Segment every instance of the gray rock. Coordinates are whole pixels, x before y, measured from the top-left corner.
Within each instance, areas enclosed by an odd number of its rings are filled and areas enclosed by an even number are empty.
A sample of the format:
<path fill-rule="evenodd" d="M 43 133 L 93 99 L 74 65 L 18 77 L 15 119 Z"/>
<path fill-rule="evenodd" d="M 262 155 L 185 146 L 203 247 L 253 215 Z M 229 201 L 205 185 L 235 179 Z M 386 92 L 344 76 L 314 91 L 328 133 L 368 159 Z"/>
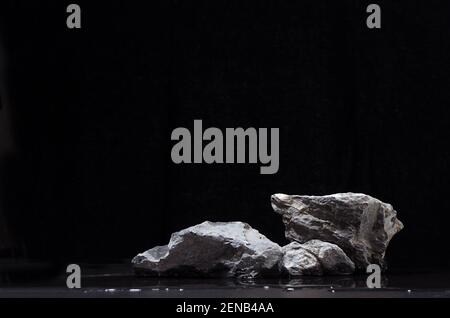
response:
<path fill-rule="evenodd" d="M 280 265 L 280 271 L 287 273 L 293 276 L 302 276 L 313 275 L 318 276 L 326 274 L 335 275 L 341 275 L 352 274 L 355 269 L 355 265 L 345 254 L 343 250 L 336 245 L 318 240 L 312 240 L 302 244 L 297 242 L 293 242 L 283 247 L 283 256 Z"/>
<path fill-rule="evenodd" d="M 355 265 L 353 262 L 345 253 L 340 247 L 335 244 L 330 243 L 317 240 L 312 240 L 302 244 L 302 247 L 310 252 L 317 257 L 322 267 L 325 274 L 337 275 L 341 275 L 352 274 L 355 270 Z"/>
<path fill-rule="evenodd" d="M 271 197 L 273 210 L 282 215 L 285 226 L 285 235 L 287 239 L 303 243 L 315 239 L 333 243 L 343 249 L 345 253 L 355 264 L 357 270 L 365 270 L 368 264 L 378 264 L 384 267 L 384 256 L 389 243 L 393 236 L 403 228 L 403 224 L 398 220 L 396 212 L 391 205 L 364 194 L 350 193 L 342 193 L 324 196 L 310 196 L 275 194 Z"/>
<path fill-rule="evenodd" d="M 132 261 L 136 274 L 155 276 L 198 276 L 253 277 L 274 274 L 278 272 L 278 264 L 282 255 L 281 246 L 271 241 L 247 224 L 240 222 L 204 222 L 172 234 L 169 245 L 156 247 L 136 256 Z"/>
<path fill-rule="evenodd" d="M 301 244 L 296 242 L 292 242 L 282 248 L 283 256 L 280 262 L 280 271 L 288 274 L 292 276 L 319 276 L 323 275 L 323 271 L 322 266 L 316 256 L 304 248 L 303 248 Z"/>

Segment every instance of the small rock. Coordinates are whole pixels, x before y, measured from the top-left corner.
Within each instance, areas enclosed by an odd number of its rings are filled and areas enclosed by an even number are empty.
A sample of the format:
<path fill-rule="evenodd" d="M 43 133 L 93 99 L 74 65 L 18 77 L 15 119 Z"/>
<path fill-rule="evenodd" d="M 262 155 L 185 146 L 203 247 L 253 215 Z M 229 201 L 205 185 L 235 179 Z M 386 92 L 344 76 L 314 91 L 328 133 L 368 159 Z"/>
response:
<path fill-rule="evenodd" d="M 352 274 L 355 270 L 355 265 L 353 262 L 345 253 L 340 247 L 335 244 L 330 243 L 317 240 L 312 240 L 302 244 L 303 248 L 309 251 L 317 257 L 321 264 L 325 274 L 336 275 L 341 275 Z"/>
<path fill-rule="evenodd" d="M 280 264 L 280 270 L 289 274 L 293 276 L 316 275 L 318 276 L 323 275 L 322 267 L 317 257 L 306 249 L 302 247 L 302 245 L 296 242 L 292 242 L 282 248 L 283 254 Z"/>
<path fill-rule="evenodd" d="M 336 275 L 349 274 L 353 273 L 355 269 L 355 265 L 354 264 L 337 245 L 317 240 L 313 240 L 303 244 L 297 242 L 293 242 L 283 247 L 283 256 L 280 265 L 280 270 L 294 276 L 304 276 L 309 275 L 318 276 L 326 274 Z"/>

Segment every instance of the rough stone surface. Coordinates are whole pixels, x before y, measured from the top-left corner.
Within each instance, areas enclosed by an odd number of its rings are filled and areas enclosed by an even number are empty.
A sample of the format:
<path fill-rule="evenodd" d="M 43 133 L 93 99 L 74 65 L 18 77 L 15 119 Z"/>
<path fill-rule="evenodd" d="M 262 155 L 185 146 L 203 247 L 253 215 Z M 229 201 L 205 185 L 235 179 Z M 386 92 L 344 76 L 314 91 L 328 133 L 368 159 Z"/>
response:
<path fill-rule="evenodd" d="M 311 275 L 315 276 L 319 276 L 323 275 L 322 267 L 317 257 L 313 254 L 304 248 L 303 248 L 301 244 L 296 242 L 292 242 L 282 248 L 283 252 L 283 256 L 280 262 L 280 270 L 282 273 L 286 273 L 293 276 L 307 276 Z"/>
<path fill-rule="evenodd" d="M 321 275 L 325 274 L 336 275 L 342 275 L 351 274 L 355 271 L 355 266 L 351 259 L 346 256 L 343 250 L 336 245 L 318 240 L 312 240 L 302 244 L 297 242 L 293 242 L 283 247 L 283 257 L 280 263 L 280 270 L 293 276 L 314 275 Z"/>
<path fill-rule="evenodd" d="M 274 211 L 281 214 L 286 228 L 285 235 L 287 239 L 303 243 L 315 239 L 333 243 L 343 249 L 345 253 L 355 264 L 357 270 L 365 270 L 368 264 L 379 264 L 384 267 L 384 256 L 389 243 L 393 236 L 403 228 L 403 224 L 397 219 L 397 214 L 391 205 L 364 194 L 350 193 L 340 193 L 326 196 L 311 196 L 276 194 L 272 195 L 271 200 Z"/>
<path fill-rule="evenodd" d="M 312 240 L 302 244 L 302 247 L 310 252 L 316 256 L 319 260 L 325 274 L 339 275 L 346 274 L 352 274 L 355 270 L 355 265 L 353 262 L 345 253 L 340 247 L 335 244 L 330 243 L 317 240 Z"/>
<path fill-rule="evenodd" d="M 273 242 L 245 223 L 239 222 L 204 222 L 172 234 L 169 245 L 156 247 L 136 256 L 132 261 L 133 266 L 137 274 L 155 276 L 223 276 L 227 277 L 236 276 L 251 277 L 275 274 L 278 272 L 278 264 L 282 256 L 281 246 Z"/>

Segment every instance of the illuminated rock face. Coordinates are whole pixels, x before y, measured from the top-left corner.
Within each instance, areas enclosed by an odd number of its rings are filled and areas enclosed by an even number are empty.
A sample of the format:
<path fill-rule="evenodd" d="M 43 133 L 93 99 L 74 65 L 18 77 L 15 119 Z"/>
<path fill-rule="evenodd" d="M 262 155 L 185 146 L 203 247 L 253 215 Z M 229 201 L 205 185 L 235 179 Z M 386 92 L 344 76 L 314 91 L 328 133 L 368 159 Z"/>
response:
<path fill-rule="evenodd" d="M 323 269 L 317 257 L 309 251 L 303 248 L 300 243 L 293 242 L 283 247 L 283 256 L 280 262 L 280 271 L 291 276 L 319 276 L 323 275 Z"/>
<path fill-rule="evenodd" d="M 357 270 L 365 270 L 368 264 L 379 264 L 383 267 L 385 253 L 389 243 L 393 236 L 403 228 L 403 224 L 397 219 L 397 214 L 391 205 L 364 194 L 350 193 L 341 193 L 325 196 L 311 196 L 276 194 L 272 195 L 271 200 L 274 211 L 282 216 L 286 228 L 285 233 L 286 238 L 292 241 L 304 243 L 314 239 L 337 244 L 355 264 Z"/>
<path fill-rule="evenodd" d="M 280 263 L 280 271 L 293 276 L 322 275 L 326 274 L 333 275 L 341 275 L 352 274 L 356 267 L 349 257 L 345 254 L 343 250 L 336 245 L 318 240 L 312 240 L 302 244 L 297 242 L 293 242 L 283 247 L 283 257 Z"/>
<path fill-rule="evenodd" d="M 214 276 L 237 277 L 252 277 L 278 274 L 278 264 L 282 255 L 281 246 L 271 241 L 247 224 L 240 222 L 204 222 L 172 234 L 169 244 L 165 246 L 156 247 L 136 256 L 132 261 L 136 274 L 155 276 Z"/>

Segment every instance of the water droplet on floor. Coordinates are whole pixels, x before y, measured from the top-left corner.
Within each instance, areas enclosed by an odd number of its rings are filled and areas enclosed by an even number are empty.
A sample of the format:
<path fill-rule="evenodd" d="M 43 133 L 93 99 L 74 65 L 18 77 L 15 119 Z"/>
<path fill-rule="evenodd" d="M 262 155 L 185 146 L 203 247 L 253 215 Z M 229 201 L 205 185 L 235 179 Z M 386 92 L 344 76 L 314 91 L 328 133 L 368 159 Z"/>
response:
<path fill-rule="evenodd" d="M 130 292 L 139 292 L 142 290 L 140 289 L 129 289 Z"/>

